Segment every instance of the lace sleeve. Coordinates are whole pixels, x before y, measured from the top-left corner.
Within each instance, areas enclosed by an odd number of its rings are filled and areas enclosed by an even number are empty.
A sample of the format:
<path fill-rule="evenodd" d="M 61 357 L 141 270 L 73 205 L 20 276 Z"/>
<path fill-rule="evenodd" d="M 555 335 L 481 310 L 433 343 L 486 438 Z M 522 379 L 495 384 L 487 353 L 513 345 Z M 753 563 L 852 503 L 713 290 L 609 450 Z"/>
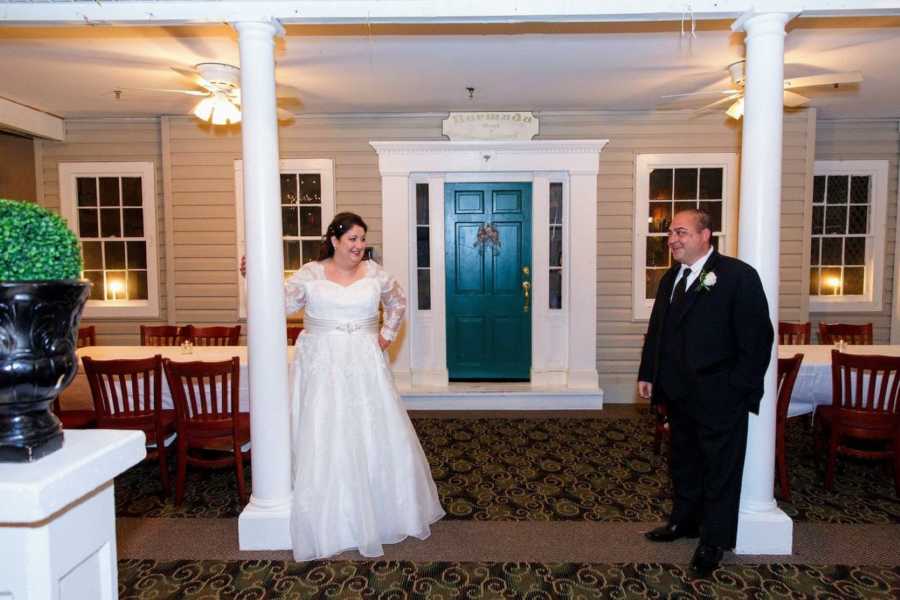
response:
<path fill-rule="evenodd" d="M 383 325 L 380 333 L 385 340 L 394 340 L 401 326 L 407 306 L 407 299 L 396 278 L 389 274 L 378 265 L 376 276 L 381 286 L 381 301 L 384 307 L 384 314 Z"/>
<path fill-rule="evenodd" d="M 287 315 L 290 315 L 305 307 L 307 299 L 306 283 L 314 279 L 314 275 L 310 266 L 314 263 L 309 263 L 302 268 L 287 279 L 284 284 L 285 290 L 285 305 Z"/>

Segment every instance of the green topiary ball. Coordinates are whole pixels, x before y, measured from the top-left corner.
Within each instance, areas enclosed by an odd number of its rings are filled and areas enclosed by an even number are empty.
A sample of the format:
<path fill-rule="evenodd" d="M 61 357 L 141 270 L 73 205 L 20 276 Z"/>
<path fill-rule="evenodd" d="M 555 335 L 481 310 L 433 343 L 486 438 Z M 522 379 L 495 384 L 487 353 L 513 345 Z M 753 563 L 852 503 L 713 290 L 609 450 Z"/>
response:
<path fill-rule="evenodd" d="M 82 262 L 79 240 L 69 228 L 63 218 L 33 203 L 0 199 L 0 281 L 21 281 L 75 279 L 80 277 Z"/>

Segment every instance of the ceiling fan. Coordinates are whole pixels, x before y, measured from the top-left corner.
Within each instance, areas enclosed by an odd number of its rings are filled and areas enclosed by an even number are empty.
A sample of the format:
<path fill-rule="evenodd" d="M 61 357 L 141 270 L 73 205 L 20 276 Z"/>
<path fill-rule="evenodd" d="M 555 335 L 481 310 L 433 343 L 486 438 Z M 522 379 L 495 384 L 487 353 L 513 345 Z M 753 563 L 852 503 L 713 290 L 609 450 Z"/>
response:
<path fill-rule="evenodd" d="M 717 106 L 730 103 L 726 111 L 727 115 L 734 119 L 740 119 L 743 114 L 744 104 L 745 60 L 740 60 L 727 66 L 732 85 L 731 89 L 665 95 L 661 98 L 681 98 L 693 96 L 712 95 L 723 95 L 723 97 L 697 109 L 696 112 L 706 111 Z M 793 91 L 793 89 L 821 86 L 832 86 L 836 88 L 842 85 L 859 83 L 864 80 L 862 74 L 856 70 L 852 72 L 831 72 L 817 75 L 793 78 L 784 80 L 783 102 L 785 107 L 794 108 L 806 105 L 810 102 L 809 98 Z"/>
<path fill-rule="evenodd" d="M 214 125 L 222 125 L 235 124 L 241 122 L 241 111 L 240 68 L 224 63 L 206 62 L 197 64 L 191 69 L 170 67 L 176 72 L 183 76 L 202 89 L 176 89 L 140 88 L 149 91 L 168 92 L 203 97 L 191 111 L 195 116 Z M 278 120 L 289 120 L 294 116 L 288 111 L 278 108 Z M 281 97 L 277 100 L 288 99 Z"/>

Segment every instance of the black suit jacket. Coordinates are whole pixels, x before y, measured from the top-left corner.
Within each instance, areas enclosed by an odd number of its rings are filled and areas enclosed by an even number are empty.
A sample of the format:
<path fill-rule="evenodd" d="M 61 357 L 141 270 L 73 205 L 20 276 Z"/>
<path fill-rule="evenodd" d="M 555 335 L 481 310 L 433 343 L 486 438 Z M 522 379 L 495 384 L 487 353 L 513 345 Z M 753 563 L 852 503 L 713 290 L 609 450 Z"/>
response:
<path fill-rule="evenodd" d="M 763 379 L 771 359 L 774 333 L 762 284 L 756 271 L 746 263 L 720 254 L 714 250 L 704 266 L 702 277 L 696 277 L 681 304 L 670 307 L 670 298 L 680 266 L 677 262 L 664 276 L 659 285 L 644 344 L 638 380 L 654 383 L 652 402 L 659 402 L 663 391 L 672 394 L 672 390 L 659 390 L 656 385 L 661 361 L 672 360 L 661 347 L 663 328 L 669 318 L 678 320 L 670 330 L 675 337 L 666 346 L 680 352 L 682 390 L 689 390 L 685 397 L 668 399 L 684 401 L 685 409 L 703 422 L 723 422 L 745 410 L 757 413 L 763 393 Z M 717 283 L 702 290 L 701 281 L 707 273 L 715 273 Z"/>

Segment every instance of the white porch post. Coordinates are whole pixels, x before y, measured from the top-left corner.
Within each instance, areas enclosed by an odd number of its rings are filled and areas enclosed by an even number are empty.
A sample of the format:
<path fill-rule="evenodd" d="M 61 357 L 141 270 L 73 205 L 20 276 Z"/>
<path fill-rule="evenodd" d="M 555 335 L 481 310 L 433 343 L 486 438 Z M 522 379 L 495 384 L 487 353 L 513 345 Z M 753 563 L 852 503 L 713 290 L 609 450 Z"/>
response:
<path fill-rule="evenodd" d="M 392 360 L 392 369 L 397 387 L 408 389 L 412 383 L 410 346 L 413 338 L 410 315 L 416 305 L 416 299 L 409 294 L 411 288 L 409 247 L 410 221 L 409 174 L 387 174 L 382 170 L 382 238 L 383 260 L 385 270 L 396 278 L 409 296 L 407 311 L 404 317 L 406 326 L 399 331 L 398 338 L 391 346 L 389 350 Z"/>
<path fill-rule="evenodd" d="M 284 306 L 282 236 L 280 206 L 278 135 L 276 113 L 274 65 L 274 35 L 281 33 L 281 26 L 274 22 L 239 22 L 234 25 L 239 34 L 243 120 L 242 133 L 245 208 L 244 212 L 247 254 L 248 330 L 248 368 L 250 385 L 253 492 L 249 504 L 239 517 L 239 542 L 241 550 L 289 548 L 290 466 L 290 437 L 288 411 L 288 370 Z"/>
<path fill-rule="evenodd" d="M 777 326 L 779 294 L 779 247 L 782 175 L 783 75 L 785 25 L 791 16 L 783 13 L 749 14 L 738 19 L 732 28 L 746 31 L 746 74 L 741 161 L 739 257 L 757 269 L 767 296 L 772 324 Z M 792 550 L 792 521 L 775 503 L 773 493 L 775 444 L 777 356 L 773 345 L 773 360 L 766 375 L 764 396 L 757 416 L 750 415 L 747 451 L 744 468 L 736 552 L 742 554 L 790 554 Z"/>
<path fill-rule="evenodd" d="M 596 286 L 585 286 L 584 282 L 597 280 L 597 167 L 587 171 L 580 170 L 570 172 L 570 196 L 569 221 L 571 225 L 569 290 L 570 316 L 568 339 L 568 388 L 596 389 L 599 385 L 596 359 L 597 304 Z M 591 166 L 598 166 L 599 162 Z"/>

